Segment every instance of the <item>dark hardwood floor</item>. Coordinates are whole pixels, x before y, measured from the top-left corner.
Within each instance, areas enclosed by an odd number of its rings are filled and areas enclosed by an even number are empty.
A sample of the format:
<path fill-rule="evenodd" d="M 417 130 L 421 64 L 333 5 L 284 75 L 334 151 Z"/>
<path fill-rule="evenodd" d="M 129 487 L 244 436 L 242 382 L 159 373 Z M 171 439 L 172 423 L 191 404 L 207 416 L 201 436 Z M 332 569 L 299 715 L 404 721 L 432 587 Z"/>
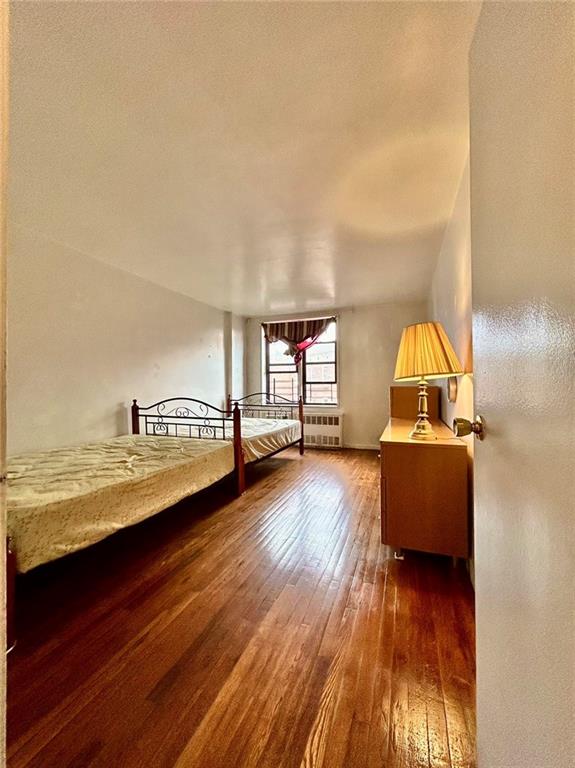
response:
<path fill-rule="evenodd" d="M 291 451 L 250 468 L 246 495 L 234 500 L 224 482 L 135 527 L 119 533 L 95 547 L 22 577 L 18 586 L 19 641 L 9 660 L 9 766 L 44 768 L 249 768 L 366 768 L 475 767 L 473 594 L 464 568 L 454 568 L 450 559 L 408 554 L 404 562 L 395 561 L 379 539 L 379 482 L 377 454 L 367 452 L 307 452 L 303 458 Z"/>

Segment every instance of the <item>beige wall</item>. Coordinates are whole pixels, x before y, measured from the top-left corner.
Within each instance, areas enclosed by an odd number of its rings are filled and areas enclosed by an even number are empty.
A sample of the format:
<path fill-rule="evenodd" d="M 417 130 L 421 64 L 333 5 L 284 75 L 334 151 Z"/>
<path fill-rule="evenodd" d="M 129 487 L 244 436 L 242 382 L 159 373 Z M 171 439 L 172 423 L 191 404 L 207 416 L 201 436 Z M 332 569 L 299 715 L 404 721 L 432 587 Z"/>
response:
<path fill-rule="evenodd" d="M 442 322 L 467 375 L 458 378 L 458 389 L 456 403 L 449 403 L 447 396 L 447 382 L 439 382 L 442 386 L 442 418 L 450 427 L 455 416 L 473 419 L 472 301 L 471 274 L 470 214 L 469 168 L 467 164 L 462 177 L 451 217 L 447 226 L 433 277 L 428 306 L 428 318 Z M 465 438 L 469 452 L 472 457 L 474 441 L 472 437 Z"/>
<path fill-rule="evenodd" d="M 8 343 L 8 453 L 99 439 L 128 432 L 127 407 L 134 396 L 144 405 L 169 396 L 187 395 L 222 405 L 225 394 L 224 312 L 149 282 L 16 228 L 10 232 L 9 254 Z M 241 320 L 231 318 L 238 356 L 242 356 Z M 236 379 L 242 376 L 237 358 L 234 367 Z"/>
<path fill-rule="evenodd" d="M 477 711 L 479 768 L 572 768 L 575 764 L 575 461 L 574 449 L 575 419 L 574 390 L 575 368 L 575 6 L 571 3 L 485 3 L 470 54 L 471 223 L 473 267 L 473 326 L 476 408 L 487 420 L 486 440 L 475 445 L 475 559 L 477 638 Z"/>
<path fill-rule="evenodd" d="M 224 314 L 224 347 L 225 369 L 225 395 L 233 393 L 234 397 L 243 397 L 245 388 L 245 348 L 246 318 L 231 313 L 227 311 Z"/>
<path fill-rule="evenodd" d="M 344 446 L 359 448 L 378 448 L 379 437 L 389 417 L 388 398 L 389 387 L 392 383 L 396 357 L 403 326 L 427 319 L 425 303 L 399 303 L 374 305 L 339 310 L 333 313 L 338 315 L 339 344 L 338 349 L 340 406 L 344 412 Z M 248 321 L 248 332 L 247 385 L 248 391 L 260 391 L 262 383 L 261 336 L 261 318 L 253 318 Z"/>
<path fill-rule="evenodd" d="M 246 346 L 245 342 L 246 334 L 246 318 L 236 315 L 232 315 L 231 322 L 231 388 L 228 388 L 227 394 L 233 393 L 235 397 L 242 397 L 245 393 L 245 368 Z"/>

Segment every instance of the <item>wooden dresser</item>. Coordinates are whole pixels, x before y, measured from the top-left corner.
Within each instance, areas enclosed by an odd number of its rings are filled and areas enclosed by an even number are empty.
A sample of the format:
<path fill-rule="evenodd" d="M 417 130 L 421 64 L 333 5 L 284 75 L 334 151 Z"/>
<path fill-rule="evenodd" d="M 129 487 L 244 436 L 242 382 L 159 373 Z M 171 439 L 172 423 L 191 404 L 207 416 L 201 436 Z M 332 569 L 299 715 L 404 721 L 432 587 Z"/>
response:
<path fill-rule="evenodd" d="M 383 542 L 397 549 L 410 549 L 465 558 L 469 556 L 467 452 L 465 443 L 459 439 L 441 421 L 433 421 L 433 428 L 438 436 L 438 440 L 426 442 L 411 440 L 409 434 L 416 418 L 396 418 L 392 416 L 380 439 L 381 455 L 381 533 Z"/>

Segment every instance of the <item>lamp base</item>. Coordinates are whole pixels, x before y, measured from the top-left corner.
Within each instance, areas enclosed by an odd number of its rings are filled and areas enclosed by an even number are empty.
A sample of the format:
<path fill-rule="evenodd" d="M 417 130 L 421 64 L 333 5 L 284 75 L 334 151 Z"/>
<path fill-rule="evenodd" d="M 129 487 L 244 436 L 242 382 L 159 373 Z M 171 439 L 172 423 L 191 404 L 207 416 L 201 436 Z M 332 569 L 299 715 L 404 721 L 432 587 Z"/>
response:
<path fill-rule="evenodd" d="M 427 384 L 424 378 L 419 381 L 418 414 L 418 419 L 414 427 L 408 436 L 412 439 L 424 441 L 432 441 L 438 439 L 428 418 Z"/>
<path fill-rule="evenodd" d="M 432 441 L 437 439 L 437 437 L 428 418 L 426 417 L 420 417 L 416 423 L 412 431 L 410 432 L 409 437 L 413 439 L 425 441 Z"/>

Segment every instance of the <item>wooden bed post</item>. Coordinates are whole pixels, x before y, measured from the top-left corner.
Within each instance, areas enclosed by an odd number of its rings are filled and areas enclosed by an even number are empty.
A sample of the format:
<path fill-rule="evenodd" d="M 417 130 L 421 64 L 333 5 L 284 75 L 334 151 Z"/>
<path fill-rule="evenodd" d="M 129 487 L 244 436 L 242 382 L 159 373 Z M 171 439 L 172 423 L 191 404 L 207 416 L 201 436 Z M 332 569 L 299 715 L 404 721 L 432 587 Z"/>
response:
<path fill-rule="evenodd" d="M 301 425 L 301 438 L 299 442 L 299 451 L 300 455 L 304 455 L 304 414 L 303 399 L 301 394 L 298 401 L 298 408 L 299 418 Z"/>
<path fill-rule="evenodd" d="M 132 423 L 132 434 L 136 435 L 140 433 L 139 407 L 136 399 L 133 399 L 133 403 L 131 407 Z"/>
<path fill-rule="evenodd" d="M 242 445 L 241 428 L 241 412 L 238 403 L 236 402 L 233 409 L 233 433 L 234 457 L 236 484 L 237 495 L 240 496 L 245 492 L 245 465 Z"/>
<path fill-rule="evenodd" d="M 230 394 L 227 395 L 226 406 L 226 415 L 231 417 L 232 413 L 232 399 Z"/>

